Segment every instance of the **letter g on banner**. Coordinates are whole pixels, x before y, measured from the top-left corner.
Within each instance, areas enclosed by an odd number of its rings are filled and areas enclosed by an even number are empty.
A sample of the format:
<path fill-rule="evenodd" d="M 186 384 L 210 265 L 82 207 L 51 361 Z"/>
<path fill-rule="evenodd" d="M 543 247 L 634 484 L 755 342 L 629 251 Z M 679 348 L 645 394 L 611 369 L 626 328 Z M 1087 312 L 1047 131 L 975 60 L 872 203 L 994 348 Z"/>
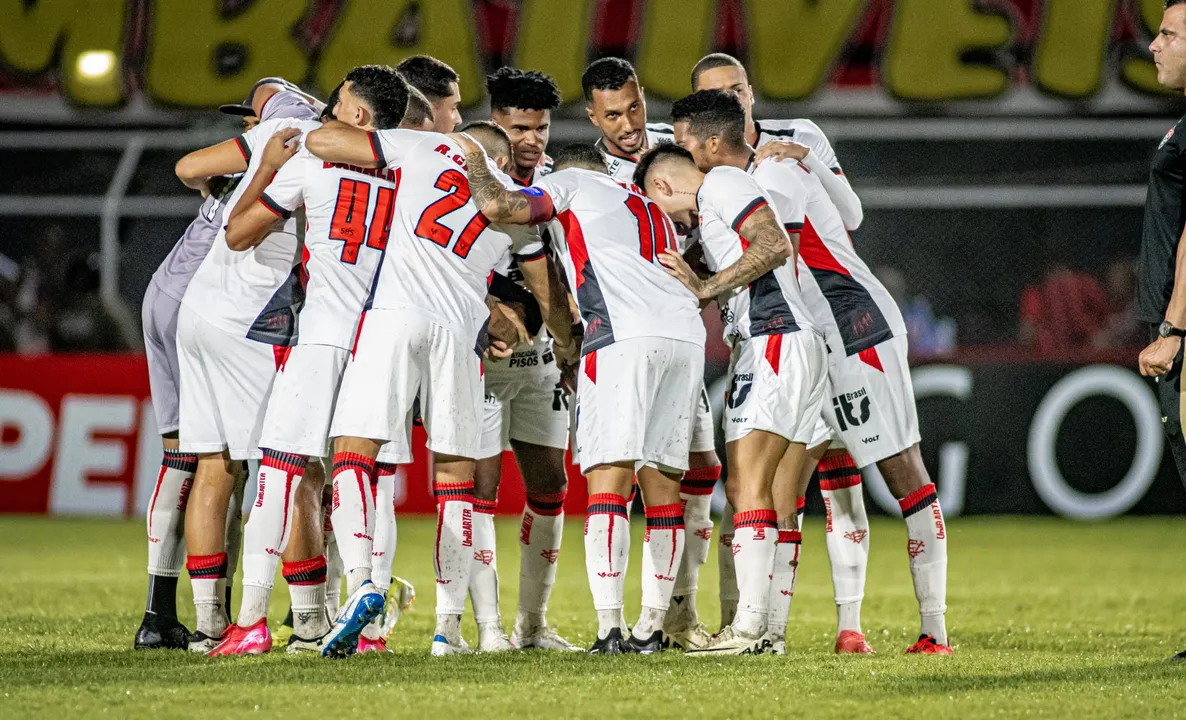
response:
<path fill-rule="evenodd" d="M 1152 483 L 1162 457 L 1164 441 L 1156 398 L 1144 382 L 1132 372 L 1118 367 L 1101 365 L 1079 369 L 1064 377 L 1052 387 L 1037 409 L 1031 425 L 1028 441 L 1028 467 L 1034 487 L 1044 502 L 1053 510 L 1064 516 L 1077 519 L 1094 519 L 1111 517 L 1124 513 L 1143 497 Z M 1083 493 L 1069 485 L 1058 467 L 1055 449 L 1061 424 L 1072 407 L 1082 400 L 1093 395 L 1114 397 L 1127 407 L 1136 424 L 1137 446 L 1132 464 L 1120 483 L 1108 491 L 1095 494 Z"/>

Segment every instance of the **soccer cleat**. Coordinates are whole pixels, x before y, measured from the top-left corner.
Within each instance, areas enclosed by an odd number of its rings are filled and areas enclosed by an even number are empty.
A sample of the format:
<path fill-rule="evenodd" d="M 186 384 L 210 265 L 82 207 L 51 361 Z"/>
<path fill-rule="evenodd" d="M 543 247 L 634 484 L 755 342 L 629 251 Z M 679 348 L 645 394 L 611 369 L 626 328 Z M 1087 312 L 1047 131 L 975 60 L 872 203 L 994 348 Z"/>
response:
<path fill-rule="evenodd" d="M 557 633 L 556 629 L 549 627 L 541 626 L 537 628 L 530 628 L 522 633 L 517 627 L 511 637 L 511 643 L 522 650 L 550 650 L 570 652 L 579 652 L 584 650 L 569 642 Z"/>
<path fill-rule="evenodd" d="M 588 651 L 589 654 L 608 655 L 619 655 L 624 653 L 624 642 L 621 628 L 612 628 L 604 638 L 598 639 Z"/>
<path fill-rule="evenodd" d="M 507 635 L 498 621 L 478 624 L 479 636 L 478 651 L 483 653 L 506 652 L 517 649 Z"/>
<path fill-rule="evenodd" d="M 371 652 L 386 653 L 393 652 L 387 648 L 386 639 L 382 637 L 375 639 L 370 639 L 360 635 L 358 643 L 358 647 L 357 651 L 359 654 Z"/>
<path fill-rule="evenodd" d="M 472 654 L 473 650 L 468 645 L 461 637 L 457 638 L 456 642 L 451 641 L 442 634 L 438 634 L 434 636 L 431 648 L 431 656 L 438 657 L 456 654 Z"/>
<path fill-rule="evenodd" d="M 774 634 L 768 631 L 762 638 L 760 644 L 763 653 L 768 652 L 773 655 L 781 656 L 786 654 L 785 635 L 781 634 Z"/>
<path fill-rule="evenodd" d="M 1171 657 L 1169 661 L 1172 662 L 1186 662 L 1186 650 L 1185 650 Z"/>
<path fill-rule="evenodd" d="M 232 624 L 223 635 L 221 642 L 213 649 L 207 653 L 207 657 L 261 655 L 270 651 L 273 643 L 272 637 L 265 618 L 247 627 Z"/>
<path fill-rule="evenodd" d="M 134 639 L 134 648 L 138 650 L 155 649 L 186 649 L 190 639 L 190 631 L 175 618 L 166 618 L 151 612 L 146 612 L 141 624 L 135 634 Z"/>
<path fill-rule="evenodd" d="M 198 654 L 206 654 L 218 646 L 222 637 L 214 637 L 207 635 L 201 631 L 197 631 L 189 638 L 187 649 L 191 652 Z"/>
<path fill-rule="evenodd" d="M 273 632 L 273 639 L 276 644 L 282 644 L 287 645 L 293 634 L 293 615 L 291 607 L 290 607 L 285 617 Z"/>
<path fill-rule="evenodd" d="M 359 637 L 363 629 L 384 610 L 384 597 L 377 590 L 373 582 L 367 580 L 352 594 L 339 614 L 333 626 L 323 639 L 322 656 L 342 658 L 350 656 L 357 650 Z"/>
<path fill-rule="evenodd" d="M 672 647 L 686 652 L 706 646 L 712 640 L 712 636 L 702 624 L 699 623 L 693 626 L 674 631 L 665 631 Z"/>
<path fill-rule="evenodd" d="M 721 630 L 706 647 L 687 652 L 688 657 L 701 657 L 731 655 L 753 655 L 762 654 L 769 646 L 772 650 L 772 642 L 766 635 L 754 636 L 743 633 L 731 625 Z"/>
<path fill-rule="evenodd" d="M 655 630 L 648 638 L 641 640 L 630 634 L 622 644 L 622 652 L 629 654 L 644 654 L 642 655 L 655 654 L 661 652 L 669 646 L 669 642 L 665 638 L 661 630 Z"/>
<path fill-rule="evenodd" d="M 918 641 L 906 651 L 906 654 L 922 654 L 945 655 L 953 655 L 953 650 L 951 646 L 938 644 L 933 636 L 929 635 L 921 635 Z"/>
<path fill-rule="evenodd" d="M 389 589 L 382 619 L 380 632 L 382 638 L 387 638 L 393 630 L 401 617 L 410 611 L 416 596 L 415 590 L 411 583 L 399 577 L 394 577 L 392 584 Z"/>
<path fill-rule="evenodd" d="M 320 654 L 323 649 L 323 637 L 308 639 L 299 636 L 292 633 L 290 628 L 288 635 L 286 653 L 291 654 L 314 653 Z"/>
<path fill-rule="evenodd" d="M 858 631 L 852 630 L 845 630 L 840 632 L 836 639 L 835 648 L 835 654 L 875 654 L 875 652 L 867 642 L 865 636 Z"/>

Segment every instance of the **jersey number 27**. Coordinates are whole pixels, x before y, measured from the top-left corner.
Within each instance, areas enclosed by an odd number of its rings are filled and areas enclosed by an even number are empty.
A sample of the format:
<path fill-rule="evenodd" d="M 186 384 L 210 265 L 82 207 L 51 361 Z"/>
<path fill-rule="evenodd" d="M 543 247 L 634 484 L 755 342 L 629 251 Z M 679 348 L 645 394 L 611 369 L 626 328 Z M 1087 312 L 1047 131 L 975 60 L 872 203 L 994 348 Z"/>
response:
<path fill-rule="evenodd" d="M 433 242 L 447 248 L 455 232 L 440 222 L 440 218 L 462 207 L 469 201 L 471 193 L 467 178 L 461 171 L 450 169 L 441 173 L 434 184 L 434 188 L 450 193 L 431 204 L 425 209 L 416 225 L 415 234 L 419 237 Z M 475 241 L 490 222 L 482 213 L 478 212 L 465 226 L 453 247 L 453 252 L 461 258 L 467 257 Z"/>

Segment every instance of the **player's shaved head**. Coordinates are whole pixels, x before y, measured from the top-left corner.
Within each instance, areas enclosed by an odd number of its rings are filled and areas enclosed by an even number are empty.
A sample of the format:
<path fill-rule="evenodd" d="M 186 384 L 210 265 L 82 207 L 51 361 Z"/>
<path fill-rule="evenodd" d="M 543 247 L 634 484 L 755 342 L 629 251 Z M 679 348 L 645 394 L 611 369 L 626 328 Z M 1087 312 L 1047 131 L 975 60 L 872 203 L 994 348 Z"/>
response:
<path fill-rule="evenodd" d="M 675 145 L 664 143 L 644 153 L 638 163 L 633 176 L 634 184 L 646 190 L 648 181 L 657 175 L 668 173 L 674 169 L 686 167 L 696 170 L 697 166 L 693 156 L 686 150 Z"/>
<path fill-rule="evenodd" d="M 462 126 L 461 131 L 465 133 L 481 146 L 489 157 L 494 160 L 496 165 L 501 169 L 509 162 L 511 155 L 511 142 L 507 132 L 493 122 L 487 121 L 475 121 Z"/>
<path fill-rule="evenodd" d="M 669 215 L 681 233 L 685 234 L 698 225 L 697 193 L 705 178 L 692 154 L 676 145 L 662 144 L 646 152 L 639 161 L 633 177 L 634 183 Z"/>
<path fill-rule="evenodd" d="M 606 173 L 608 172 L 603 153 L 595 145 L 584 143 L 576 143 L 563 146 L 553 154 L 553 172 L 569 168 L 578 168 Z"/>
<path fill-rule="evenodd" d="M 691 75 L 691 88 L 693 92 L 700 90 L 699 81 L 702 73 L 719 68 L 734 68 L 740 72 L 744 78 L 746 71 L 741 62 L 732 56 L 724 53 L 711 53 L 700 59 L 693 68 Z"/>
<path fill-rule="evenodd" d="M 434 122 L 433 108 L 427 98 L 413 86 L 409 85 L 408 90 L 408 100 L 406 110 L 399 126 L 406 129 L 427 130 L 432 129 Z"/>
<path fill-rule="evenodd" d="M 333 114 L 339 119 L 360 127 L 369 124 L 375 129 L 397 128 L 404 115 L 408 98 L 408 86 L 404 79 L 393 67 L 382 65 L 363 65 L 351 70 L 338 90 L 338 102 Z"/>

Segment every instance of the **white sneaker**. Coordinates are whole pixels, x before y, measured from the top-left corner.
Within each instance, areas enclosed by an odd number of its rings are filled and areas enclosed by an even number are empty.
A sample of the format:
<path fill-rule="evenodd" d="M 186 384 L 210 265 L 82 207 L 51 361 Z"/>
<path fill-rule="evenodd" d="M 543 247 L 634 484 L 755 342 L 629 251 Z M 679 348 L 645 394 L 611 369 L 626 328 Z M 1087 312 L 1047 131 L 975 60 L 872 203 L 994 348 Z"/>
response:
<path fill-rule="evenodd" d="M 219 645 L 221 641 L 221 636 L 216 636 L 212 637 L 200 631 L 191 634 L 187 647 L 188 651 L 193 653 L 205 655 Z"/>
<path fill-rule="evenodd" d="M 450 640 L 441 634 L 436 634 L 433 639 L 431 649 L 431 656 L 438 657 L 456 654 L 471 654 L 474 652 L 463 639 L 459 637 L 454 640 Z"/>
<path fill-rule="evenodd" d="M 306 639 L 293 634 L 288 637 L 286 652 L 290 654 L 315 653 L 320 654 L 324 648 L 324 636 L 312 639 Z"/>
<path fill-rule="evenodd" d="M 402 616 L 410 611 L 416 596 L 415 590 L 411 583 L 399 577 L 394 577 L 388 592 L 380 629 L 380 637 L 386 639 L 390 634 Z"/>
<path fill-rule="evenodd" d="M 478 624 L 479 636 L 478 651 L 483 653 L 506 652 L 516 650 L 516 646 L 510 640 L 498 621 Z"/>
<path fill-rule="evenodd" d="M 698 624 L 678 630 L 664 630 L 665 635 L 668 636 L 673 646 L 686 652 L 706 647 L 712 640 L 712 636 L 702 624 Z"/>
<path fill-rule="evenodd" d="M 687 652 L 688 656 L 702 657 L 724 655 L 754 655 L 762 653 L 764 636 L 760 635 L 755 636 L 742 633 L 731 625 L 726 627 L 708 644 L 701 648 Z"/>
<path fill-rule="evenodd" d="M 511 638 L 511 643 L 522 650 L 551 650 L 569 652 L 583 652 L 584 649 L 570 643 L 556 632 L 555 628 L 540 626 L 535 628 L 531 628 L 521 633 L 517 626 Z"/>
<path fill-rule="evenodd" d="M 785 639 L 785 635 L 772 633 L 768 631 L 761 639 L 761 646 L 764 652 L 768 652 L 774 655 L 786 655 Z"/>

